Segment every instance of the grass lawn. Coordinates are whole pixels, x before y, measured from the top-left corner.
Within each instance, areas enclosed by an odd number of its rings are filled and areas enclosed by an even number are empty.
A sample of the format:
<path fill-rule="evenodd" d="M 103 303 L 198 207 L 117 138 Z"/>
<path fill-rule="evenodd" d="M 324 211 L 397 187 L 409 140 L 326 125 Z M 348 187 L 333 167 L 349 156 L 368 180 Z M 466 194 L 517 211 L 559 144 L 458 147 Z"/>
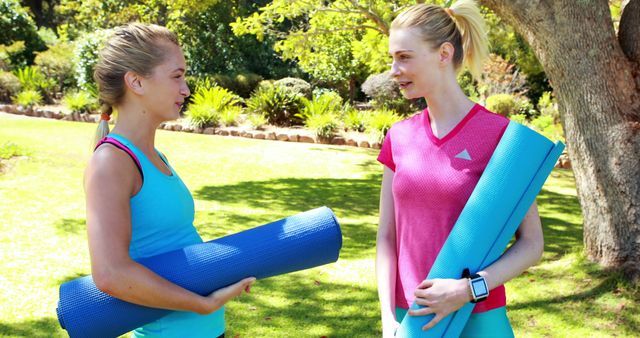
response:
<path fill-rule="evenodd" d="M 375 160 L 377 150 L 202 135 L 159 131 L 156 146 L 164 152 L 192 192 L 196 203 L 196 226 L 205 241 L 326 204 L 333 209 L 342 225 L 344 240 L 340 260 L 334 264 L 256 282 L 251 294 L 229 304 L 227 308 L 228 337 L 380 337 L 380 325 L 374 271 L 375 240 L 381 167 Z M 82 188 L 83 169 L 90 154 L 90 141 L 96 125 L 31 118 L 0 114 L 0 146 L 11 140 L 25 155 L 4 162 L 0 177 L 0 337 L 65 337 L 55 315 L 59 283 L 90 273 L 85 230 L 84 198 Z M 546 238 L 545 253 L 541 263 L 507 285 L 510 316 L 517 336 L 586 337 L 633 336 L 640 332 L 640 292 L 622 281 L 619 275 L 603 271 L 582 257 L 582 221 L 571 171 L 555 170 L 538 199 Z"/>

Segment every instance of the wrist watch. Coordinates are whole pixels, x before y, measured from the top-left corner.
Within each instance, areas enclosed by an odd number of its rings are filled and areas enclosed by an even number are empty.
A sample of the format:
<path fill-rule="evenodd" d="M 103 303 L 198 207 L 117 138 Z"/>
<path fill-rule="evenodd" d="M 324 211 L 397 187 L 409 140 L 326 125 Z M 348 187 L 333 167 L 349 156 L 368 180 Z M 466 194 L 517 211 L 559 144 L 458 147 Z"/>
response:
<path fill-rule="evenodd" d="M 473 300 L 472 298 L 471 303 L 477 303 L 483 301 L 487 299 L 489 294 L 489 290 L 486 281 L 484 277 L 476 273 L 472 274 L 469 271 L 469 269 L 464 269 L 462 278 L 467 278 Z"/>

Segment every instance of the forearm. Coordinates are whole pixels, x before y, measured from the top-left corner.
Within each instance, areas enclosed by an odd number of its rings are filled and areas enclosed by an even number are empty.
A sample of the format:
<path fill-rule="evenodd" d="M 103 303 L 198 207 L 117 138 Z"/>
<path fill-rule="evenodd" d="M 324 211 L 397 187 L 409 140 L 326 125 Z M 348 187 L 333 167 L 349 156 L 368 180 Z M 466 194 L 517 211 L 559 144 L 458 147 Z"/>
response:
<path fill-rule="evenodd" d="M 378 238 L 376 257 L 376 273 L 378 288 L 378 295 L 379 297 L 383 322 L 393 320 L 395 320 L 395 288 L 397 269 L 397 256 L 395 248 L 395 242 L 392 246 L 388 240 Z"/>
<path fill-rule="evenodd" d="M 134 261 L 130 261 L 105 269 L 94 276 L 96 283 L 101 290 L 115 297 L 131 303 L 150 307 L 201 313 L 207 313 L 211 311 L 205 305 L 205 298 L 199 295 L 170 282 L 145 267 Z"/>
<path fill-rule="evenodd" d="M 499 259 L 478 274 L 484 276 L 490 290 L 505 283 L 515 277 L 519 275 L 528 268 L 537 263 L 543 253 L 544 242 L 542 234 L 540 219 L 538 214 L 537 207 L 534 203 L 527 213 L 516 234 L 516 240 L 513 244 Z"/>

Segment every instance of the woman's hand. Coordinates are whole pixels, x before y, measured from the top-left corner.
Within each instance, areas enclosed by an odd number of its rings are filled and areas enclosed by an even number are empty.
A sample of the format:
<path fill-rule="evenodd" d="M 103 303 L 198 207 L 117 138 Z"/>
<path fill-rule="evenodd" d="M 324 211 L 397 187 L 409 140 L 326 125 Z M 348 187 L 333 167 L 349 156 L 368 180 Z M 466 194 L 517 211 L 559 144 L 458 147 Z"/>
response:
<path fill-rule="evenodd" d="M 434 279 L 430 280 L 424 280 L 417 288 L 415 292 L 415 303 L 426 307 L 416 310 L 411 310 L 407 313 L 412 316 L 422 316 L 430 314 L 435 314 L 434 318 L 421 329 L 426 330 L 434 326 L 449 314 L 457 310 L 472 299 L 467 279 Z"/>
<path fill-rule="evenodd" d="M 236 283 L 217 290 L 205 297 L 203 302 L 202 311 L 199 311 L 200 314 L 208 314 L 218 310 L 230 300 L 242 294 L 243 290 L 248 293 L 250 292 L 250 286 L 255 282 L 256 278 L 254 277 L 248 277 Z"/>

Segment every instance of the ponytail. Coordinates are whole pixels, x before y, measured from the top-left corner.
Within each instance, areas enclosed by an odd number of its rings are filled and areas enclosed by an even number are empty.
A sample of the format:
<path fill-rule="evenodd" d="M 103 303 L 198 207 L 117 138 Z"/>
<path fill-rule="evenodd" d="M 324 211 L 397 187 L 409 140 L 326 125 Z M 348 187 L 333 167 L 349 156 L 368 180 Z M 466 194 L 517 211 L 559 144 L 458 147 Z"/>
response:
<path fill-rule="evenodd" d="M 431 4 L 419 4 L 412 6 L 398 15 L 391 24 L 391 29 L 406 28 L 417 28 L 425 42 L 438 49 L 443 43 L 448 42 L 454 46 L 453 63 L 456 71 L 466 65 L 474 78 L 479 79 L 482 72 L 482 65 L 488 54 L 488 41 L 483 18 L 474 0 L 458 0 L 451 7 L 445 8 Z"/>
<path fill-rule="evenodd" d="M 95 147 L 101 139 L 102 140 L 109 132 L 109 121 L 113 110 L 112 106 L 106 103 L 102 103 L 100 108 L 101 114 L 100 120 L 94 137 L 93 147 Z"/>
<path fill-rule="evenodd" d="M 460 31 L 462 39 L 462 49 L 464 52 L 463 63 L 477 80 L 482 74 L 483 63 L 489 55 L 488 48 L 488 40 L 484 20 L 474 0 L 459 0 L 450 7 L 451 16 L 457 24 L 457 26 Z"/>

